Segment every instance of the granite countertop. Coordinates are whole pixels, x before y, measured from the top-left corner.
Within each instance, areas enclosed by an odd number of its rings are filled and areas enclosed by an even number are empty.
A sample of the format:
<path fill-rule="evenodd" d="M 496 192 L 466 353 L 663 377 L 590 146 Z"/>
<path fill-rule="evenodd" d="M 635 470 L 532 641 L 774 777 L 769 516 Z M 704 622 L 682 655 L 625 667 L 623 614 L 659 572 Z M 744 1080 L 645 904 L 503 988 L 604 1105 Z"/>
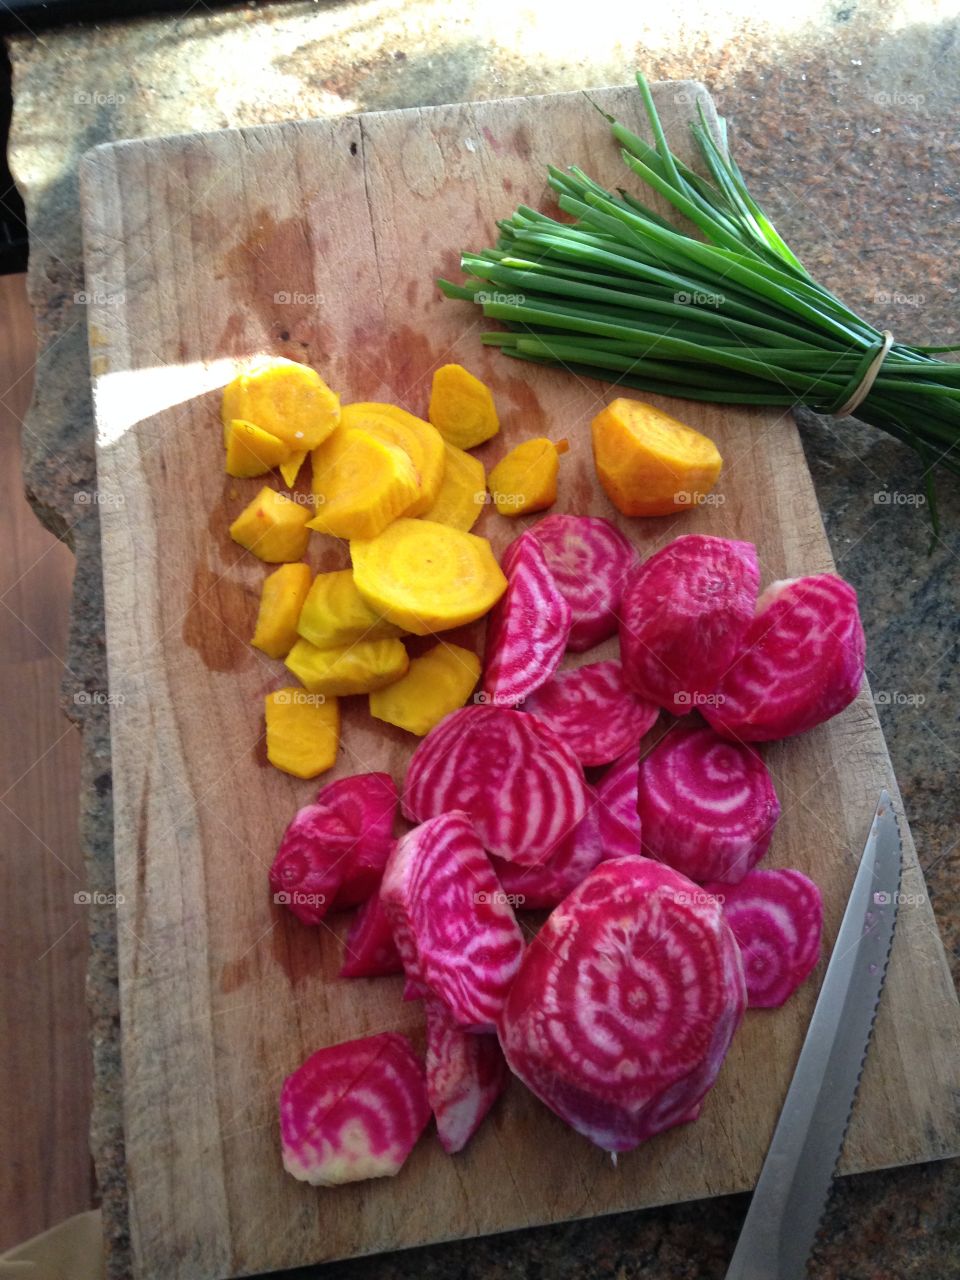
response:
<path fill-rule="evenodd" d="M 960 107 L 960 19 L 947 3 L 924 6 L 922 21 L 904 0 L 794 4 L 760 20 L 750 0 L 683 0 L 657 16 L 607 3 L 569 12 L 550 3 L 516 8 L 500 3 L 365 0 L 345 4 L 305 3 L 211 12 L 202 3 L 180 18 L 167 17 L 15 36 L 8 41 L 16 80 L 11 165 L 26 200 L 31 236 L 30 287 L 40 341 L 36 396 L 24 431 L 25 488 L 40 518 L 76 550 L 77 563 L 65 709 L 84 729 L 82 824 L 92 890 L 112 891 L 111 783 L 102 594 L 91 415 L 77 189 L 77 160 L 88 147 L 109 140 L 332 114 L 624 83 L 639 65 L 650 78 L 698 78 L 706 83 L 730 125 L 731 146 L 750 184 L 809 269 L 875 323 L 916 344 L 958 339 L 957 120 Z M 801 430 L 836 561 L 859 592 L 868 639 L 869 674 L 955 981 L 960 967 L 960 873 L 955 852 L 960 793 L 957 785 L 960 504 L 956 480 L 938 484 L 943 527 L 929 555 L 930 528 L 915 499 L 923 490 L 922 468 L 915 456 L 866 426 L 801 414 Z M 462 1277 L 721 1277 L 745 1210 L 741 1196 L 408 1251 L 329 1267 L 323 1275 L 398 1280 L 455 1274 Z M 810 1275 L 855 1280 L 960 1278 L 960 1162 L 945 1162 L 841 1180 L 831 1200 Z M 102 1193 L 112 1278 L 129 1275 L 114 920 L 110 907 L 92 907 L 89 987 L 96 1080 L 92 1143 Z"/>

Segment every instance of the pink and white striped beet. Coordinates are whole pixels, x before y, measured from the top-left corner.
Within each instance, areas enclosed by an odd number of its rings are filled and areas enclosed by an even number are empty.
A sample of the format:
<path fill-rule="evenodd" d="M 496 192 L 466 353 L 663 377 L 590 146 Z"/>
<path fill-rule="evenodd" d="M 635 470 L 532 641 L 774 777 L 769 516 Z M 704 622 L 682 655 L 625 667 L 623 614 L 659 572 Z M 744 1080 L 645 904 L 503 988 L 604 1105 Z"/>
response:
<path fill-rule="evenodd" d="M 772 583 L 757 601 L 756 614 L 742 640 L 739 652 L 715 687 L 714 696 L 702 709 L 704 717 L 723 735 L 743 741 L 763 741 L 783 738 L 809 730 L 842 711 L 857 696 L 865 669 L 865 639 L 859 615 L 855 589 L 835 574 L 826 573 Z"/>
<path fill-rule="evenodd" d="M 595 787 L 600 840 L 604 859 L 641 854 L 642 848 L 641 827 L 638 806 L 639 749 L 631 748 L 607 770 Z"/>
<path fill-rule="evenodd" d="M 581 765 L 568 745 L 534 717 L 489 704 L 464 707 L 445 717 L 417 746 L 407 771 L 403 794 L 403 814 L 415 823 L 458 808 L 470 814 L 484 847 L 497 856 L 526 865 L 534 864 L 549 853 L 586 813 L 587 793 Z"/>
<path fill-rule="evenodd" d="M 636 562 L 638 555 L 628 540 L 612 523 L 601 517 L 556 514 L 545 517 L 528 530 L 540 545 L 557 586 L 571 608 L 573 618 L 566 648 L 573 652 L 584 652 L 617 632 L 618 612 L 626 574 Z"/>
<path fill-rule="evenodd" d="M 560 841 L 556 848 L 535 865 L 525 866 L 490 856 L 504 892 L 515 907 L 530 910 L 551 909 L 559 904 L 594 868 L 603 858 L 604 852 L 600 837 L 600 808 L 595 798 L 591 795 L 586 813 L 576 826 Z"/>
<path fill-rule="evenodd" d="M 717 903 L 694 883 L 664 865 L 642 857 L 625 857 L 601 863 L 553 912 L 528 948 L 499 1020 L 498 1031 L 508 1065 L 541 1100 L 572 1127 L 606 1151 L 628 1151 L 661 1130 L 697 1117 L 702 1099 L 714 1081 L 745 1008 L 746 995 L 738 945 Z"/>
<path fill-rule="evenodd" d="M 551 677 L 562 659 L 571 625 L 571 608 L 561 594 L 549 569 L 540 545 L 528 531 L 509 544 L 501 559 L 501 566 L 508 582 L 506 590 L 490 613 L 487 628 L 484 658 L 483 689 L 488 699 L 498 706 L 516 706 Z"/>
<path fill-rule="evenodd" d="M 741 950 L 749 1007 L 778 1008 L 807 978 L 817 963 L 820 952 L 823 917 L 822 897 L 816 884 L 801 872 L 791 869 L 758 869 L 750 871 L 736 887 L 720 883 L 706 884 L 705 890 L 716 895 Z"/>
<path fill-rule="evenodd" d="M 427 987 L 445 1003 L 459 1026 L 481 1031 L 492 1029 L 519 965 L 524 941 L 517 921 L 467 813 L 455 811 L 430 819 L 401 838 L 390 856 L 381 886 L 381 897 L 408 978 Z"/>
<path fill-rule="evenodd" d="M 344 947 L 344 958 L 339 976 L 346 978 L 386 976 L 401 973 L 403 968 L 399 952 L 394 941 L 392 928 L 380 900 L 379 892 L 375 892 L 359 908 L 346 936 Z"/>
<path fill-rule="evenodd" d="M 737 884 L 767 851 L 781 809 L 768 769 L 754 749 L 726 740 L 708 727 L 677 727 L 668 732 L 641 760 L 639 770 L 638 802 L 644 854 L 663 862 L 694 880 Z"/>
<path fill-rule="evenodd" d="M 631 571 L 624 587 L 620 608 L 620 645 L 625 681 L 634 691 L 679 716 L 700 705 L 736 658 L 753 617 L 760 582 L 756 549 L 751 543 L 695 534 L 679 537 Z"/>
<path fill-rule="evenodd" d="M 449 1155 L 463 1149 L 507 1085 L 509 1072 L 496 1034 L 467 1032 L 455 1022 L 443 1001 L 428 996 L 425 1001 L 427 1037 L 426 1070 L 428 1100 L 436 1120 L 440 1143 Z"/>
<path fill-rule="evenodd" d="M 534 715 L 555 732 L 572 748 L 585 767 L 608 764 L 638 743 L 655 722 L 659 714 L 659 707 L 633 693 L 625 684 L 621 664 L 614 660 L 606 660 L 559 672 L 526 699 L 522 710 Z"/>
<path fill-rule="evenodd" d="M 316 1185 L 327 1186 L 397 1174 L 431 1117 L 424 1068 L 407 1038 L 399 1033 L 381 1033 L 331 1046 L 315 1052 L 283 1083 L 280 1099 L 280 1121 L 283 1165 L 294 1178 Z"/>

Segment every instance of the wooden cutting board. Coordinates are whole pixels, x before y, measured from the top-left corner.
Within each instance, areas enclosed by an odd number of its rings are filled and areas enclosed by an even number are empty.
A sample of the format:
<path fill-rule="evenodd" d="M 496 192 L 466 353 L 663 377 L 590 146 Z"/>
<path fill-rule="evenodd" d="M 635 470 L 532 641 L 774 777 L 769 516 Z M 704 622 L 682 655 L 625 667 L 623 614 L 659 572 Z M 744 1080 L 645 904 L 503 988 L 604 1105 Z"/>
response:
<path fill-rule="evenodd" d="M 265 873 L 287 820 L 317 789 L 266 766 L 260 719 L 263 693 L 286 682 L 283 668 L 248 646 L 265 567 L 229 541 L 227 525 L 262 483 L 224 477 L 217 394 L 239 358 L 264 350 L 313 363 L 346 400 L 388 399 L 423 414 L 434 367 L 461 360 L 493 386 L 504 431 L 481 451 L 488 465 L 526 435 L 568 436 L 557 509 L 611 516 L 645 554 L 681 532 L 703 531 L 755 541 L 765 582 L 833 565 L 791 415 L 666 401 L 663 406 L 716 439 L 726 460 L 717 503 L 664 520 L 630 521 L 617 516 L 595 483 L 587 426 L 612 388 L 504 359 L 478 343 L 483 322 L 469 305 L 441 300 L 432 278 L 457 275 L 458 251 L 491 243 L 495 223 L 520 201 L 550 209 L 544 165 L 577 162 L 609 186 L 626 176 L 600 116 L 576 93 L 110 144 L 90 152 L 81 165 L 93 376 L 95 389 L 112 722 L 126 1141 L 133 1241 L 138 1276 L 202 1280 L 741 1190 L 753 1186 L 804 1035 L 824 967 L 782 1011 L 749 1013 L 700 1119 L 620 1159 L 618 1164 L 567 1129 L 516 1083 L 464 1153 L 451 1160 L 428 1133 L 397 1178 L 322 1191 L 299 1184 L 281 1171 L 275 1104 L 282 1079 L 317 1047 L 373 1031 L 400 1028 L 423 1043 L 419 1007 L 399 1002 L 400 980 L 337 981 L 344 919 L 311 932 L 271 902 Z M 907 835 L 904 905 L 874 1042 L 841 1165 L 845 1173 L 958 1153 L 959 1012 L 913 846 Z M 896 787 L 867 692 L 833 723 L 767 751 L 784 809 L 769 861 L 806 870 L 824 890 L 828 955 L 881 786 Z M 380 767 L 401 775 L 415 740 L 368 718 L 363 699 L 345 701 L 341 758 L 333 776 Z M 654 90 L 673 145 L 687 159 L 696 85 L 670 82 Z M 632 127 L 647 131 L 635 89 L 600 90 L 595 98 Z M 318 569 L 345 565 L 345 545 L 315 535 L 310 557 Z M 478 528 L 500 550 L 519 528 L 487 509 Z"/>

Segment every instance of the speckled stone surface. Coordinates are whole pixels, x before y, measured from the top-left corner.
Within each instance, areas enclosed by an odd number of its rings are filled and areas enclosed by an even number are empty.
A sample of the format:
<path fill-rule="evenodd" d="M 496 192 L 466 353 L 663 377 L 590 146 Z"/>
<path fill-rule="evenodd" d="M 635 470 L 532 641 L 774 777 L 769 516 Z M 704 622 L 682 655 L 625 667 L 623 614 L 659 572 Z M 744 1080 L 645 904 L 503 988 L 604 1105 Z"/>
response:
<path fill-rule="evenodd" d="M 25 487 L 41 518 L 76 548 L 78 560 L 65 710 L 82 724 L 86 749 L 82 822 L 93 890 L 112 887 L 112 823 L 107 703 L 94 695 L 106 692 L 98 532 L 93 451 L 76 181 L 77 158 L 89 147 L 109 139 L 626 82 L 638 65 L 655 78 L 699 78 L 708 84 L 730 125 L 731 145 L 751 186 L 809 268 L 876 323 L 913 342 L 960 339 L 957 185 L 960 168 L 960 21 L 954 4 L 912 6 L 897 0 L 795 4 L 761 17 L 747 0 L 684 0 L 651 17 L 648 6 L 478 3 L 366 3 L 278 5 L 113 24 L 11 39 L 16 91 L 11 163 L 27 202 L 31 235 L 30 285 L 41 345 L 35 401 L 25 428 Z M 939 483 L 943 531 L 933 542 L 916 495 L 923 493 L 922 469 L 914 456 L 868 427 L 803 414 L 800 427 L 836 560 L 860 592 L 869 646 L 870 678 L 955 979 L 960 968 L 960 875 L 956 853 L 960 791 L 957 786 L 960 505 L 957 482 Z M 387 1255 L 322 1269 L 328 1277 L 408 1280 L 455 1275 L 470 1280 L 516 1277 L 707 1280 L 723 1275 L 746 1205 L 737 1197 Z M 960 1275 L 960 1164 L 950 1162 L 842 1180 L 834 1190 L 810 1275 L 841 1280 L 949 1280 Z M 92 1142 L 103 1197 L 112 1278 L 128 1276 L 114 924 L 110 908 L 93 908 L 89 990 L 97 1080 Z"/>

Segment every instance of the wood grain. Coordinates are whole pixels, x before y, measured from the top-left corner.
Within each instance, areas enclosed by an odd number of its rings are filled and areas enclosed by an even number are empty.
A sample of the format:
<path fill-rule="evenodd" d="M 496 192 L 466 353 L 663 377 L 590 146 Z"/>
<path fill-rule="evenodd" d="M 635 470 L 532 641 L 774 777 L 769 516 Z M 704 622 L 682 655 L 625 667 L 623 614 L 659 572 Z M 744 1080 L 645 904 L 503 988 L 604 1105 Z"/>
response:
<path fill-rule="evenodd" d="M 397 1028 L 422 1038 L 418 1009 L 398 1002 L 399 980 L 336 981 L 343 922 L 311 932 L 271 905 L 265 873 L 283 826 L 314 789 L 265 767 L 258 711 L 263 692 L 283 681 L 283 669 L 247 646 L 264 569 L 230 542 L 225 528 L 260 483 L 224 480 L 215 393 L 238 359 L 264 349 L 312 362 L 347 399 L 389 399 L 423 413 L 433 368 L 460 359 L 493 386 L 504 430 L 484 451 L 489 464 L 513 441 L 542 431 L 570 438 L 557 508 L 610 515 L 645 553 L 681 531 L 711 531 L 756 541 L 765 579 L 830 568 L 831 557 L 792 418 L 673 402 L 671 410 L 717 439 L 726 460 L 719 504 L 667 520 L 629 522 L 616 516 L 595 483 L 586 428 L 610 387 L 506 361 L 478 344 L 478 319 L 470 307 L 441 299 L 431 279 L 456 273 L 459 249 L 489 243 L 495 220 L 521 201 L 546 208 L 545 163 L 580 162 L 602 182 L 623 180 L 602 119 L 574 93 L 117 144 L 91 151 L 81 169 L 97 420 L 113 727 L 120 934 L 127 1151 L 137 1274 L 200 1280 L 739 1190 L 754 1182 L 810 1016 L 820 974 L 782 1011 L 749 1015 L 698 1124 L 662 1136 L 613 1166 L 515 1085 L 465 1153 L 451 1162 L 428 1137 L 396 1179 L 319 1192 L 283 1176 L 274 1108 L 281 1079 L 316 1047 L 374 1030 Z M 848 1172 L 958 1152 L 960 1127 L 950 1094 L 960 1080 L 955 1051 L 960 1015 L 909 837 L 906 888 L 921 897 L 903 915 L 878 1026 L 841 1168 Z M 834 937 L 879 790 L 896 782 L 866 693 L 834 723 L 768 751 L 784 808 L 770 860 L 807 870 L 824 889 L 828 944 Z M 339 775 L 370 767 L 402 772 L 413 741 L 369 719 L 359 699 L 346 707 Z M 662 84 L 655 92 L 674 146 L 688 158 L 694 85 Z M 642 130 L 637 92 L 621 88 L 596 95 L 623 120 Z M 316 537 L 311 557 L 320 569 L 345 564 L 344 546 Z M 478 528 L 500 549 L 517 530 L 487 509 Z"/>

